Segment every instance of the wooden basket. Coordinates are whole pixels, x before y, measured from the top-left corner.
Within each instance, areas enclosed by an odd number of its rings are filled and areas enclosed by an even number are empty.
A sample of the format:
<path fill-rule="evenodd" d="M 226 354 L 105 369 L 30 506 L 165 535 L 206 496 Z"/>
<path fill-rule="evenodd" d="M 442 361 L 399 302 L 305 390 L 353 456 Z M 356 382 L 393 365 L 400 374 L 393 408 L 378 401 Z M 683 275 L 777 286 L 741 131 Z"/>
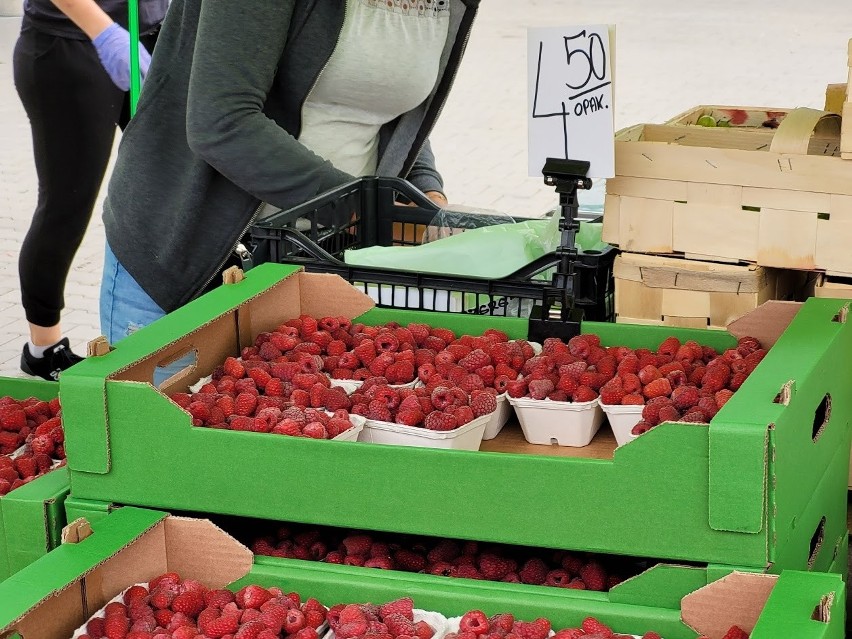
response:
<path fill-rule="evenodd" d="M 617 322 L 696 328 L 724 329 L 732 322 L 770 300 L 803 300 L 813 287 L 808 285 L 811 274 L 798 271 L 767 268 L 755 265 L 734 265 L 642 254 L 623 253 L 616 258 L 614 270 L 615 280 L 615 306 Z"/>
<path fill-rule="evenodd" d="M 680 255 L 702 259 L 753 263 L 769 267 L 816 270 L 843 275 L 852 274 L 852 161 L 852 106 L 848 92 L 840 115 L 812 109 L 705 106 L 688 111 L 661 125 L 645 124 L 619 131 L 615 143 L 616 177 L 607 181 L 603 239 L 627 251 Z M 728 127 L 698 127 L 697 118 L 705 114 L 727 119 Z M 852 40 L 849 46 L 849 76 L 852 81 Z"/>

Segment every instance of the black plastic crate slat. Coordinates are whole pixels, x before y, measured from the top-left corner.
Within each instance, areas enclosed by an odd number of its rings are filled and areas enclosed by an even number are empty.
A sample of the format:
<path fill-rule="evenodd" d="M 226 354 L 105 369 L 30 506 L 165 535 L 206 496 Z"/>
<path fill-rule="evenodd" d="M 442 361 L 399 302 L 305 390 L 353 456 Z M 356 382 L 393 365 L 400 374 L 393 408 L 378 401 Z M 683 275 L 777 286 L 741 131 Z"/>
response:
<path fill-rule="evenodd" d="M 290 210 L 280 212 L 251 227 L 252 247 L 256 263 L 267 261 L 302 265 L 308 271 L 338 274 L 368 294 L 377 292 L 378 306 L 471 313 L 505 316 L 528 317 L 533 305 L 540 303 L 551 286 L 549 272 L 560 264 L 556 253 L 545 255 L 504 278 L 490 279 L 414 272 L 384 268 L 351 266 L 342 261 L 345 250 L 374 246 L 415 245 L 440 209 L 406 181 L 395 178 L 367 177 L 333 190 Z M 579 274 L 574 305 L 584 310 L 586 319 L 611 322 L 614 318 L 614 288 L 613 269 L 615 248 L 602 251 L 580 252 L 574 265 Z M 470 213 L 468 218 L 458 215 L 468 229 L 483 225 L 482 218 Z"/>

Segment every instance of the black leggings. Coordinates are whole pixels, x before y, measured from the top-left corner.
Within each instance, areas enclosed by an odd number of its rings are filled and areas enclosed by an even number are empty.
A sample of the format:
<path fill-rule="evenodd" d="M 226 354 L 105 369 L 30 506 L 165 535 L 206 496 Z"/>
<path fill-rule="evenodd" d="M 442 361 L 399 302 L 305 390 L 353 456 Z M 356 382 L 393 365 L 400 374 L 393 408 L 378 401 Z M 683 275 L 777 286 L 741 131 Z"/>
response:
<path fill-rule="evenodd" d="M 38 177 L 38 201 L 31 225 L 22 245 L 18 262 L 22 299 L 27 320 L 33 324 L 47 327 L 59 323 L 64 303 L 64 289 L 70 266 L 86 231 L 112 150 L 116 125 L 123 129 L 129 119 L 129 95 L 115 86 L 100 63 L 94 46 L 87 40 L 77 40 L 50 35 L 25 25 L 16 44 L 13 57 L 15 85 L 31 124 L 35 164 Z M 156 35 L 140 38 L 147 49 L 151 52 Z"/>

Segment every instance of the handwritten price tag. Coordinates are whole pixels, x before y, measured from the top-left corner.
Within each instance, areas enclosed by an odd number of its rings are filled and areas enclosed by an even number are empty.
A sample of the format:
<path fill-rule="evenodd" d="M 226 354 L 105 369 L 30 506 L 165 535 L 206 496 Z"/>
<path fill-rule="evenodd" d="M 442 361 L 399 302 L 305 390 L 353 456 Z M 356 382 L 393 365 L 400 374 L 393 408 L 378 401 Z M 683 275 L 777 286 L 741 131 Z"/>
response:
<path fill-rule="evenodd" d="M 549 28 L 533 28 L 528 30 L 528 77 L 529 99 L 528 136 L 529 175 L 539 177 L 547 157 L 590 161 L 588 177 L 606 178 L 614 176 L 614 136 L 612 70 L 609 27 L 602 25 Z"/>

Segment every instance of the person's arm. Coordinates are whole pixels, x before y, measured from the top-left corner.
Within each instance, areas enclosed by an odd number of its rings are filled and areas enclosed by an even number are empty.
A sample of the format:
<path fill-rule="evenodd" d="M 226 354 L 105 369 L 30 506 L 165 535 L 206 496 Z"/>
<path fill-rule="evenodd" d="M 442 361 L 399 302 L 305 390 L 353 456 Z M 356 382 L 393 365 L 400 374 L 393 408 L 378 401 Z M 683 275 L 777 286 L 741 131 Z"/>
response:
<path fill-rule="evenodd" d="M 116 86 L 125 91 L 129 90 L 130 80 L 130 36 L 126 29 L 117 24 L 94 0 L 50 0 L 61 11 L 89 37 L 96 49 L 100 62 Z M 150 53 L 139 43 L 139 63 L 142 77 L 146 76 L 151 60 Z"/>
<path fill-rule="evenodd" d="M 319 193 L 354 179 L 305 147 L 262 112 L 278 66 L 288 62 L 281 60 L 294 7 L 295 0 L 226 0 L 201 3 L 187 102 L 187 138 L 190 148 L 202 159 L 235 184 L 261 200 L 285 209 L 305 201 Z"/>
<path fill-rule="evenodd" d="M 420 152 L 412 168 L 407 177 L 407 180 L 420 190 L 424 192 L 432 201 L 442 207 L 447 205 L 447 199 L 443 191 L 443 181 L 435 166 L 435 159 L 429 141 L 427 140 Z"/>
<path fill-rule="evenodd" d="M 114 22 L 111 17 L 93 0 L 51 0 L 55 6 L 82 30 L 89 38 L 93 40 Z"/>

